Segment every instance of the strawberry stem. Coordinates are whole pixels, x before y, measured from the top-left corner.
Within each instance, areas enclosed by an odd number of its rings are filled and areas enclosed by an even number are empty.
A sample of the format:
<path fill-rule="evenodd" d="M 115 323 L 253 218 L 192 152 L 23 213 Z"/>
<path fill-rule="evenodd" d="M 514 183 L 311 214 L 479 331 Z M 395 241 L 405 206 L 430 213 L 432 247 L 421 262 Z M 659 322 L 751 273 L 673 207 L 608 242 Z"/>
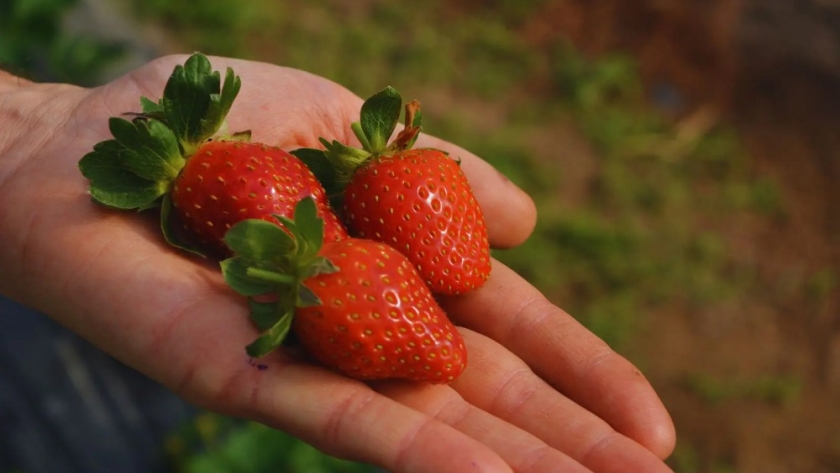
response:
<path fill-rule="evenodd" d="M 246 269 L 246 275 L 253 278 L 264 282 L 284 284 L 292 284 L 298 281 L 294 276 L 273 271 L 252 267 Z"/>
<path fill-rule="evenodd" d="M 415 141 L 420 131 L 420 126 L 414 124 L 420 110 L 420 104 L 418 100 L 413 100 L 405 105 L 405 122 L 404 129 L 400 131 L 395 139 L 388 148 L 389 151 L 399 151 L 409 149 Z"/>

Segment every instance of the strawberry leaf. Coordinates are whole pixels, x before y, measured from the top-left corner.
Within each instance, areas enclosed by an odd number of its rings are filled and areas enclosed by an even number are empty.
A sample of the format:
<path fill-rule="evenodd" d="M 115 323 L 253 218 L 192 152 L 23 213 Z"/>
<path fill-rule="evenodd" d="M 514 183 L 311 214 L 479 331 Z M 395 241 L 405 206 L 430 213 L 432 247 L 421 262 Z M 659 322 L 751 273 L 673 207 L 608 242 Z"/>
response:
<path fill-rule="evenodd" d="M 321 301 L 313 291 L 304 285 L 302 283 L 298 288 L 297 298 L 295 306 L 298 307 L 310 307 L 320 305 Z"/>
<path fill-rule="evenodd" d="M 373 149 L 370 141 L 364 131 L 360 122 L 352 122 L 351 125 L 351 129 L 361 144 L 364 149 L 369 151 Z"/>
<path fill-rule="evenodd" d="M 387 144 L 399 121 L 402 105 L 402 99 L 399 93 L 393 88 L 389 86 L 366 100 L 362 106 L 360 116 L 360 125 L 352 128 L 363 145 L 367 144 L 366 150 L 375 154 L 380 152 L 386 148 Z"/>
<path fill-rule="evenodd" d="M 304 269 L 301 273 L 300 279 L 305 280 L 316 275 L 333 273 L 339 271 L 339 268 L 327 258 L 320 256 L 316 256 Z"/>
<path fill-rule="evenodd" d="M 225 79 L 220 94 L 213 94 L 206 113 L 202 119 L 202 134 L 203 138 L 199 140 L 199 143 L 210 137 L 218 131 L 225 119 L 241 87 L 241 79 L 235 75 L 231 68 L 226 68 Z M 246 142 L 250 137 L 250 131 L 247 131 L 247 137 Z"/>
<path fill-rule="evenodd" d="M 82 174 L 91 181 L 89 192 L 94 201 L 106 206 L 121 209 L 143 209 L 153 207 L 158 199 L 168 191 L 166 183 L 145 179 L 124 166 L 124 160 L 127 149 L 116 140 L 106 140 L 95 145 L 93 151 L 85 155 L 79 162 L 79 167 Z"/>
<path fill-rule="evenodd" d="M 227 284 L 236 292 L 245 296 L 254 296 L 266 294 L 276 290 L 281 283 L 277 281 L 271 281 L 268 277 L 263 279 L 255 277 L 254 271 L 260 272 L 261 270 L 253 266 L 253 262 L 246 258 L 240 257 L 235 257 L 224 260 L 220 264 L 223 276 Z"/>
<path fill-rule="evenodd" d="M 183 65 L 176 66 L 165 88 L 160 104 L 165 114 L 167 123 L 175 133 L 186 156 L 192 155 L 200 144 L 219 130 L 241 86 L 240 80 L 229 67 L 222 87 L 219 71 L 213 71 L 207 57 L 201 54 L 192 54 Z"/>
<path fill-rule="evenodd" d="M 173 207 L 170 194 L 168 192 L 163 195 L 160 206 L 160 220 L 161 228 L 165 241 L 172 246 L 204 258 L 206 255 L 197 249 L 184 242 L 179 236 L 175 230 L 179 222 L 173 221 L 176 218 L 172 211 Z"/>
<path fill-rule="evenodd" d="M 340 195 L 341 191 L 337 181 L 337 174 L 327 158 L 326 153 L 322 150 L 311 148 L 301 148 L 291 151 L 291 154 L 295 156 L 303 162 L 312 172 L 325 189 L 329 197 Z"/>
<path fill-rule="evenodd" d="M 288 233 L 273 223 L 257 219 L 246 219 L 236 224 L 226 232 L 224 240 L 227 245 L 234 253 L 254 261 L 278 261 L 288 256 L 298 246 Z"/>
<path fill-rule="evenodd" d="M 290 330 L 293 318 L 293 311 L 290 310 L 282 314 L 278 321 L 257 339 L 246 347 L 246 351 L 250 357 L 258 358 L 267 355 L 282 344 Z"/>
<path fill-rule="evenodd" d="M 141 97 L 140 101 L 142 110 L 144 115 L 160 119 L 164 119 L 164 111 L 162 107 L 159 103 L 153 101 L 145 97 Z"/>
<path fill-rule="evenodd" d="M 326 149 L 322 152 L 327 159 L 332 169 L 333 176 L 332 179 L 334 189 L 342 190 L 350 180 L 357 169 L 373 157 L 371 153 L 365 150 L 348 146 L 336 140 L 330 142 L 322 138 L 320 140 Z"/>
<path fill-rule="evenodd" d="M 282 215 L 273 215 L 290 234 L 295 244 L 295 261 L 302 269 L 310 265 L 322 246 L 324 235 L 324 222 L 317 214 L 317 206 L 312 196 L 299 200 L 295 207 L 293 218 L 289 218 Z"/>
<path fill-rule="evenodd" d="M 317 214 L 317 207 L 313 198 L 309 197 L 303 199 L 297 203 L 294 212 L 294 219 L 298 248 L 299 257 L 308 259 L 314 257 L 318 252 L 323 244 L 324 234 L 324 221 Z"/>
<path fill-rule="evenodd" d="M 180 152 L 176 138 L 170 129 L 160 121 L 137 118 L 130 122 L 119 118 L 111 118 L 108 123 L 112 134 L 125 150 L 119 155 L 124 167 L 140 177 L 153 181 L 164 181 L 168 187 L 169 182 L 175 179 L 185 162 Z"/>
<path fill-rule="evenodd" d="M 282 227 L 262 220 L 245 220 L 235 225 L 226 233 L 225 240 L 235 256 L 220 263 L 226 283 L 236 292 L 249 297 L 272 294 L 277 298 L 275 303 L 260 303 L 249 298 L 252 322 L 264 333 L 246 348 L 251 356 L 257 357 L 265 355 L 280 345 L 288 334 L 295 308 L 317 305 L 322 303 L 313 291 L 304 284 L 305 279 L 320 274 L 335 272 L 339 269 L 327 258 L 318 255 L 324 238 L 324 221 L 317 213 L 317 206 L 313 197 L 303 199 L 296 204 L 292 219 L 278 214 L 273 216 Z"/>
<path fill-rule="evenodd" d="M 324 153 L 334 166 L 335 166 L 341 171 L 355 171 L 356 168 L 371 158 L 371 153 L 365 150 L 348 146 L 336 140 L 330 142 L 322 138 L 319 140 L 325 147 Z"/>
<path fill-rule="evenodd" d="M 248 306 L 250 310 L 250 318 L 261 332 L 268 330 L 279 322 L 282 317 L 287 311 L 281 309 L 277 302 L 258 302 L 251 298 L 248 298 Z"/>

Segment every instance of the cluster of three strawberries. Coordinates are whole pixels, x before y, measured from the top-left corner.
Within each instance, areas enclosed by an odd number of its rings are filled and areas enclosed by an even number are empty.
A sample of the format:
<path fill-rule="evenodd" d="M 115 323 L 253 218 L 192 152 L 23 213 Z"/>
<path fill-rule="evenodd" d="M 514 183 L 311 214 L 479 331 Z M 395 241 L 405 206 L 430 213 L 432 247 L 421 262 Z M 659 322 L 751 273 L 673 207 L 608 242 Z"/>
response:
<path fill-rule="evenodd" d="M 250 132 L 217 135 L 242 83 L 230 68 L 223 79 L 204 56 L 196 53 L 174 70 L 158 102 L 141 97 L 142 111 L 129 120 L 115 117 L 109 121 L 113 138 L 100 143 L 80 161 L 80 170 L 88 178 L 93 201 L 117 209 L 159 208 L 164 238 L 176 248 L 220 260 L 226 282 L 237 292 L 248 297 L 251 319 L 262 334 L 246 348 L 250 356 L 262 357 L 282 345 L 291 331 L 311 356 L 328 367 L 359 379 L 401 378 L 438 383 L 453 381 L 466 366 L 466 351 L 461 337 L 432 294 L 460 294 L 482 286 L 491 271 L 489 245 L 482 212 L 457 161 L 438 149 L 412 148 L 420 130 L 419 106 L 415 100 L 405 105 L 405 127 L 391 140 L 403 112 L 402 97 L 390 86 L 363 102 L 359 121 L 350 125 L 363 148 L 321 139 L 324 149 L 301 149 L 290 152 L 250 140 Z"/>

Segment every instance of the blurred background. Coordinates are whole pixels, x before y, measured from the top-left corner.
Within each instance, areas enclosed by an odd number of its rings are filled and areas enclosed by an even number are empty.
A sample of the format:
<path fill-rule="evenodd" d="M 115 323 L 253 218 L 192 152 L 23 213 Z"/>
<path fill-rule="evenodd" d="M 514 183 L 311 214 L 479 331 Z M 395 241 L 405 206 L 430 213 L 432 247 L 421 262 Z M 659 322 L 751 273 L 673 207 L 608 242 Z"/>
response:
<path fill-rule="evenodd" d="M 68 81 L 91 87 L 163 53 L 196 51 L 265 61 L 303 69 L 335 80 L 364 97 L 388 85 L 423 101 L 425 131 L 458 143 L 485 158 L 533 195 L 541 218 L 534 236 L 520 248 L 494 253 L 644 370 L 674 417 L 680 440 L 669 463 L 677 473 L 840 473 L 840 185 L 840 0 L 491 0 L 396 2 L 369 0 L 0 0 L 0 64 L 6 69 L 40 81 Z M 184 407 L 153 386 L 143 389 L 139 375 L 119 374 L 129 394 L 109 404 L 127 439 L 135 416 L 152 416 L 144 405 L 171 406 L 145 429 L 144 472 L 364 472 L 368 466 L 334 460 L 281 433 Z M 0 473 L 95 472 L 77 458 L 56 471 L 32 459 L 70 446 L 51 430 L 49 416 L 39 416 L 41 429 L 32 431 L 9 391 L 22 382 L 8 373 L 37 372 L 69 377 L 60 366 L 83 366 L 86 359 L 100 357 L 88 388 L 103 391 L 102 368 L 118 373 L 118 365 L 57 328 L 39 330 L 64 340 L 54 352 L 63 363 L 44 361 L 32 371 L 31 361 L 9 357 L 12 334 L 51 323 L 6 301 L 0 310 L 17 318 L 4 317 L 6 361 L 0 376 Z M 53 401 L 85 395 L 63 393 L 51 382 Z M 67 391 L 84 386 L 77 374 Z"/>

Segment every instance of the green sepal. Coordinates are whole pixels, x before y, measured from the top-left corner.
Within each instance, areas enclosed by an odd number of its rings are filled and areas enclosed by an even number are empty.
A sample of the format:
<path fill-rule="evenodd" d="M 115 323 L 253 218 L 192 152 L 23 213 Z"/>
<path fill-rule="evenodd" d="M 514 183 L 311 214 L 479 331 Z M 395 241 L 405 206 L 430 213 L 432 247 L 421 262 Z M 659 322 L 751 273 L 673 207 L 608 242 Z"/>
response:
<path fill-rule="evenodd" d="M 352 122 L 351 125 L 351 129 L 361 144 L 364 150 L 369 150 L 373 149 L 371 144 L 367 136 L 364 131 L 360 122 Z"/>
<path fill-rule="evenodd" d="M 225 233 L 224 241 L 235 256 L 221 262 L 223 273 L 230 286 L 238 293 L 248 296 L 276 292 L 283 288 L 301 285 L 304 280 L 315 275 L 333 272 L 338 270 L 328 259 L 318 255 L 324 238 L 324 221 L 317 214 L 317 205 L 312 197 L 307 197 L 296 204 L 293 220 L 277 214 L 273 216 L 280 226 L 258 219 L 246 219 L 236 224 Z"/>
<path fill-rule="evenodd" d="M 249 356 L 256 358 L 262 357 L 272 352 L 281 345 L 290 331 L 293 319 L 293 311 L 289 310 L 281 314 L 276 324 L 264 331 L 262 335 L 246 347 L 246 351 Z"/>
<path fill-rule="evenodd" d="M 312 148 L 300 148 L 290 152 L 303 162 L 315 176 L 318 181 L 322 184 L 329 198 L 340 195 L 342 189 L 338 184 L 337 174 L 323 150 Z"/>
<path fill-rule="evenodd" d="M 322 152 L 326 158 L 330 166 L 331 175 L 325 181 L 332 184 L 333 189 L 326 191 L 334 194 L 340 194 L 352 178 L 357 169 L 370 160 L 374 155 L 365 150 L 348 146 L 336 140 L 330 142 L 322 138 L 319 139 L 325 148 Z"/>
<path fill-rule="evenodd" d="M 176 178 L 186 162 L 181 155 L 176 137 L 168 127 L 160 121 L 152 119 L 139 118 L 129 121 L 114 117 L 109 119 L 109 127 L 113 136 L 125 149 L 120 155 L 120 161 L 124 167 L 138 176 L 153 181 L 161 181 L 168 187 L 169 183 Z"/>
<path fill-rule="evenodd" d="M 286 312 L 278 309 L 278 302 L 258 302 L 252 298 L 248 298 L 249 315 L 252 321 L 261 332 L 268 330 L 277 324 Z"/>
<path fill-rule="evenodd" d="M 192 155 L 201 143 L 215 134 L 220 128 L 233 102 L 241 87 L 241 80 L 227 67 L 224 83 L 221 83 L 220 72 L 212 70 L 210 62 L 205 55 L 197 53 L 189 57 L 184 65 L 177 65 L 165 87 L 160 104 L 167 122 L 177 136 L 186 157 Z"/>
<path fill-rule="evenodd" d="M 170 185 L 184 164 L 177 142 L 171 131 L 162 123 L 154 119 L 139 118 L 129 121 L 119 118 L 110 118 L 109 125 L 111 132 L 115 139 L 102 142 L 94 146 L 94 151 L 83 157 L 79 164 L 82 174 L 91 181 L 89 191 L 94 200 L 106 206 L 122 209 L 133 209 L 144 210 L 158 206 L 160 197 L 166 196 Z"/>
<path fill-rule="evenodd" d="M 144 116 L 154 118 L 160 120 L 164 120 L 165 116 L 163 108 L 158 102 L 155 102 L 150 99 L 141 96 L 140 100 L 141 104 L 141 108 Z"/>
<path fill-rule="evenodd" d="M 257 219 L 246 219 L 232 226 L 225 234 L 224 240 L 229 249 L 239 256 L 254 261 L 277 261 L 295 251 L 297 244 L 288 233 L 273 223 Z"/>
<path fill-rule="evenodd" d="M 360 125 L 352 128 L 368 152 L 375 154 L 384 150 L 399 121 L 402 105 L 402 99 L 399 93 L 392 87 L 388 86 L 365 101 L 362 106 L 360 116 Z"/>
<path fill-rule="evenodd" d="M 372 154 L 366 150 L 352 147 L 344 144 L 336 140 L 330 142 L 322 138 L 319 139 L 325 148 L 324 153 L 333 166 L 341 173 L 353 172 L 360 166 L 372 158 Z"/>
<path fill-rule="evenodd" d="M 223 276 L 227 284 L 236 292 L 245 296 L 254 296 L 267 294 L 276 291 L 279 285 L 277 282 L 255 277 L 253 273 L 254 265 L 253 261 L 243 257 L 236 256 L 222 261 L 220 264 Z"/>
<path fill-rule="evenodd" d="M 339 269 L 332 261 L 327 258 L 319 256 L 316 256 L 304 269 L 301 274 L 301 279 L 303 280 L 322 274 L 328 274 L 337 272 Z"/>
<path fill-rule="evenodd" d="M 316 275 L 335 272 L 339 269 L 325 257 L 318 255 L 324 238 L 324 221 L 318 215 L 315 200 L 310 197 L 301 200 L 296 206 L 292 219 L 278 215 L 274 216 L 279 225 L 256 219 L 245 220 L 233 226 L 226 234 L 225 241 L 235 256 L 220 262 L 224 279 L 235 292 L 248 297 L 252 321 L 263 334 L 247 348 L 248 353 L 255 357 L 263 356 L 282 344 L 289 330 L 294 312 L 296 308 L 320 305 L 321 301 L 311 289 L 304 284 L 306 280 Z M 275 302 L 256 302 L 253 296 L 275 296 Z"/>
<path fill-rule="evenodd" d="M 174 247 L 193 254 L 203 258 L 208 257 L 198 249 L 189 245 L 180 238 L 175 230 L 178 223 L 174 221 L 175 217 L 172 211 L 173 206 L 169 192 L 165 193 L 160 201 L 160 227 L 165 240 L 168 244 Z"/>
<path fill-rule="evenodd" d="M 300 308 L 305 307 L 311 307 L 321 305 L 321 300 L 316 296 L 313 291 L 303 284 L 299 284 L 296 302 L 295 306 Z"/>
<path fill-rule="evenodd" d="M 304 198 L 295 206 L 292 222 L 286 222 L 286 227 L 294 233 L 298 248 L 297 255 L 301 260 L 306 260 L 314 258 L 320 250 L 323 243 L 325 227 L 323 219 L 319 218 L 317 214 L 317 206 L 313 198 Z"/>
<path fill-rule="evenodd" d="M 94 201 L 106 206 L 119 209 L 141 209 L 151 208 L 157 205 L 158 199 L 168 191 L 168 182 L 149 180 L 137 175 L 125 166 L 126 148 L 116 140 L 108 140 L 96 144 L 93 150 L 82 157 L 79 163 L 80 172 L 90 181 L 89 193 Z"/>

